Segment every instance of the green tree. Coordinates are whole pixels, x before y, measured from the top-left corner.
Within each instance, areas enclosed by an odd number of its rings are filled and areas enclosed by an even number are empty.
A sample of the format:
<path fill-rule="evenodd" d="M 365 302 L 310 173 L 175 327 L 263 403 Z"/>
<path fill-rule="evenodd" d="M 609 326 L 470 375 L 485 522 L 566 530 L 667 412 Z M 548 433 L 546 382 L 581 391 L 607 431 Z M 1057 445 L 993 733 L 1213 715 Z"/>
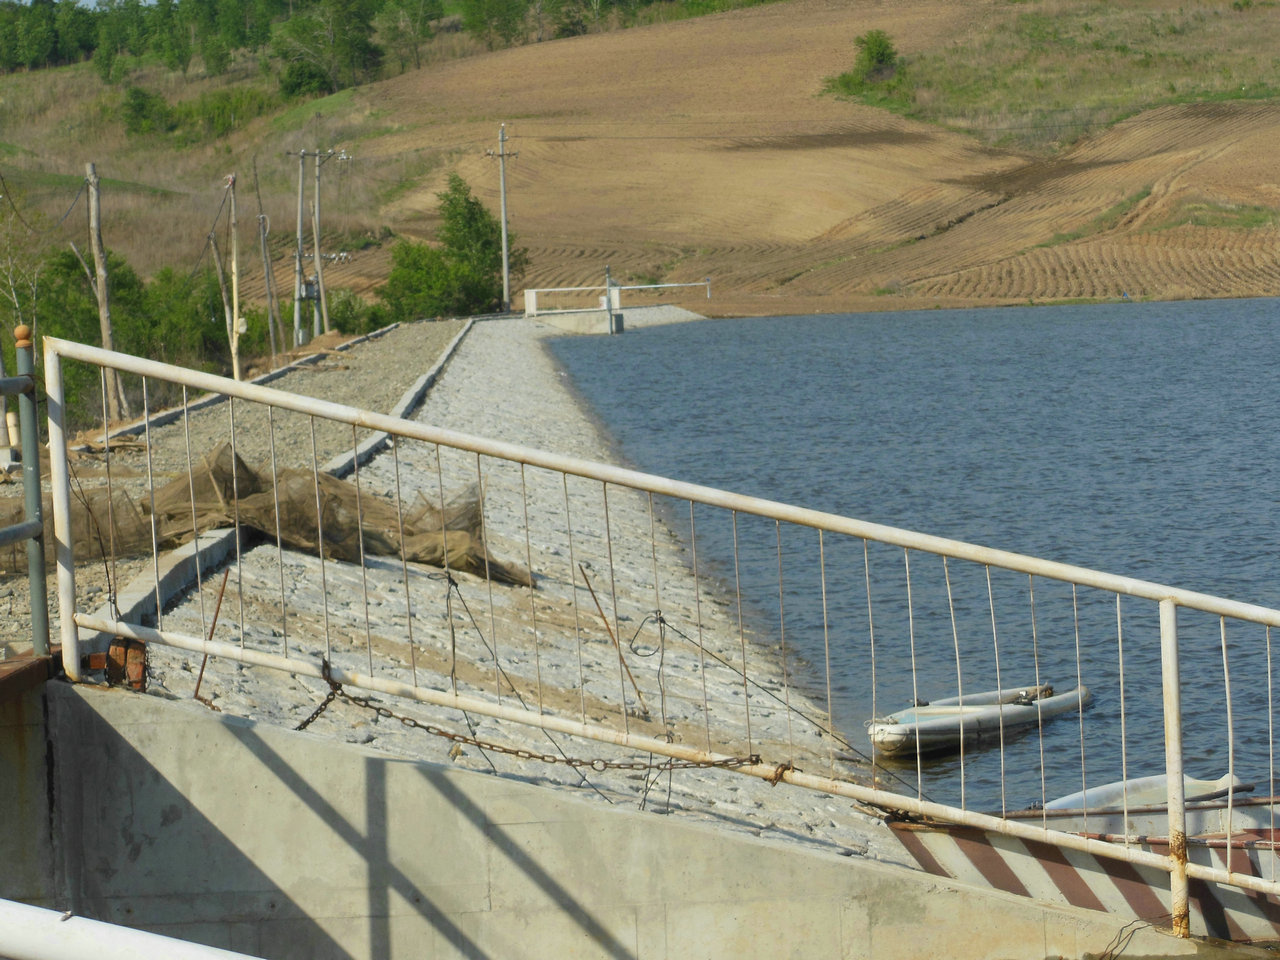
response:
<path fill-rule="evenodd" d="M 411 62 L 416 70 L 421 67 L 421 46 L 434 35 L 431 23 L 443 16 L 443 5 L 441 0 L 388 0 L 374 18 L 380 40 L 397 59 L 402 73 Z"/>
<path fill-rule="evenodd" d="M 375 75 L 381 61 L 382 50 L 372 41 L 374 8 L 372 0 L 322 0 L 307 13 L 294 15 L 286 21 L 274 41 L 274 52 L 287 63 L 280 81 L 285 93 L 303 92 L 303 85 L 315 86 L 315 79 L 322 74 L 327 80 L 327 89 L 331 91 L 355 85 Z"/>
<path fill-rule="evenodd" d="M 53 0 L 32 0 L 31 4 L 19 22 L 17 36 L 19 60 L 31 70 L 49 65 L 57 51 L 57 35 L 55 25 L 55 11 Z"/>
<path fill-rule="evenodd" d="M 57 33 L 57 57 L 62 64 L 76 63 L 91 55 L 95 45 L 96 27 L 91 11 L 74 0 L 58 0 L 55 15 L 55 25 Z"/>
<path fill-rule="evenodd" d="M 466 315 L 496 310 L 501 306 L 502 290 L 501 224 L 471 193 L 470 188 L 460 176 L 452 174 L 445 191 L 438 195 L 442 223 L 437 235 L 438 246 L 408 242 L 399 243 L 392 251 L 393 264 L 386 283 L 378 292 L 392 320 L 399 321 L 425 317 Z M 513 248 L 514 240 L 509 236 L 511 276 L 522 276 L 528 260 L 526 250 Z"/>
<path fill-rule="evenodd" d="M 482 41 L 491 49 L 501 44 L 510 45 L 525 35 L 525 22 L 529 9 L 529 0 L 462 0 L 462 24 L 464 29 L 473 36 Z"/>

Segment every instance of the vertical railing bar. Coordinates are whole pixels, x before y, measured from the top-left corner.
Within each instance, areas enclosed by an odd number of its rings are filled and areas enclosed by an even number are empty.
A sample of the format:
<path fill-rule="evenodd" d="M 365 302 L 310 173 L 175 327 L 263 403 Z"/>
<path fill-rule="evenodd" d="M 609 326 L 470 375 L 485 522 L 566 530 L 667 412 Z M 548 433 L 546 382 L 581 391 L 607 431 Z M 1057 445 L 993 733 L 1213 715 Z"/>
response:
<path fill-rule="evenodd" d="M 453 692 L 457 693 L 457 653 L 456 626 L 453 613 L 453 591 L 454 583 L 449 563 L 448 526 L 444 488 L 442 462 L 440 444 L 434 445 L 442 540 L 442 555 L 446 588 L 445 611 L 450 647 L 450 681 Z"/>
<path fill-rule="evenodd" d="M 200 534 L 198 523 L 191 444 L 189 397 L 187 384 L 182 384 L 182 418 L 187 467 L 188 491 L 191 507 L 191 518 L 193 539 L 198 539 Z M 208 636 L 210 632 L 207 618 L 201 566 L 201 552 L 196 550 L 194 556 L 196 571 L 196 580 L 195 587 L 198 600 L 201 625 L 201 636 Z"/>
<path fill-rule="evenodd" d="M 690 534 L 695 596 L 695 613 L 698 638 L 699 667 L 702 689 L 704 727 L 707 749 L 711 751 L 710 714 L 707 686 L 704 627 L 702 615 L 700 577 L 697 547 L 697 540 L 694 502 L 690 500 Z"/>
<path fill-rule="evenodd" d="M 51 477 L 51 496 L 53 503 L 55 552 L 59 609 L 59 634 L 62 644 L 62 663 L 64 671 L 74 682 L 83 679 L 80 656 L 79 629 L 74 620 L 76 592 L 73 548 L 70 520 L 70 480 L 67 457 L 65 394 L 61 356 L 54 350 L 47 350 L 44 357 L 45 383 L 49 429 L 49 442 Z"/>
<path fill-rule="evenodd" d="M 267 405 L 269 451 L 272 477 L 272 485 L 276 539 L 277 567 L 279 575 L 280 590 L 281 637 L 285 658 L 289 657 L 289 642 L 287 626 L 287 614 L 286 583 L 283 560 L 283 548 L 280 511 L 279 482 L 274 427 L 274 406 Z"/>
<path fill-rule="evenodd" d="M 907 605 L 909 650 L 911 668 L 912 700 L 913 704 L 920 704 L 914 625 L 914 611 L 910 565 L 910 550 L 904 547 L 903 552 Z M 917 779 L 917 798 L 923 798 L 923 763 L 918 735 L 915 746 L 915 755 Z"/>
<path fill-rule="evenodd" d="M 876 654 L 869 554 L 869 541 L 863 537 L 864 572 L 867 606 L 869 641 L 871 693 L 871 707 L 870 716 L 875 717 L 879 716 L 877 705 L 877 693 Z M 878 751 L 872 748 L 872 782 L 877 782 L 876 772 Z"/>
<path fill-rule="evenodd" d="M 482 550 L 488 602 L 490 635 L 492 642 L 492 654 L 494 659 L 496 699 L 500 706 L 502 700 L 502 669 L 500 663 L 500 645 L 496 627 L 496 618 L 493 591 L 493 579 L 491 572 L 487 535 L 486 489 L 480 453 L 476 453 L 475 459 L 479 502 Z"/>
<path fill-rule="evenodd" d="M 1177 607 L 1172 599 L 1160 601 L 1160 630 L 1168 809 L 1171 912 L 1174 936 L 1185 939 L 1190 936 L 1187 866 L 1184 777 L 1182 759 L 1182 722 L 1180 688 L 1180 672 L 1177 625 Z"/>
<path fill-rule="evenodd" d="M 827 715 L 827 730 L 823 733 L 829 747 L 829 768 L 834 776 L 836 759 L 836 723 L 834 705 L 832 697 L 832 671 L 830 647 L 829 617 L 828 610 L 824 531 L 819 527 L 818 533 L 823 630 Z"/>
<path fill-rule="evenodd" d="M 118 576 L 116 534 L 116 526 L 114 516 L 114 499 L 113 478 L 111 470 L 110 439 L 110 423 L 106 413 L 107 409 L 106 368 L 100 367 L 99 372 L 103 418 L 104 463 L 107 482 L 108 593 L 114 615 L 119 616 L 119 609 L 117 604 L 118 586 Z"/>
<path fill-rule="evenodd" d="M 999 649 L 998 631 L 990 564 L 984 564 L 992 634 L 997 689 L 1004 689 L 1001 674 L 1001 661 Z M 1001 812 L 1003 816 L 1007 810 L 1003 704 L 998 711 L 998 729 L 999 739 Z"/>
<path fill-rule="evenodd" d="M 236 439 L 237 435 L 235 413 L 235 398 L 228 396 L 227 401 L 231 446 L 233 521 L 235 533 L 234 543 L 237 578 L 239 640 L 239 645 L 243 650 L 245 643 L 245 601 L 242 536 L 239 512 L 239 501 Z"/>
<path fill-rule="evenodd" d="M 1117 593 L 1116 598 L 1118 674 L 1119 689 L 1121 734 L 1120 738 L 1121 754 L 1122 806 L 1123 815 L 1127 823 L 1129 805 L 1128 796 L 1127 731 L 1127 709 L 1125 687 L 1122 605 L 1121 595 Z M 1129 832 L 1125 831 L 1124 843 L 1127 848 L 1130 844 Z"/>
<path fill-rule="evenodd" d="M 665 684 L 665 640 L 666 632 L 663 620 L 661 593 L 661 582 L 657 554 L 656 514 L 653 491 L 648 491 L 647 496 L 649 519 L 651 558 L 654 586 L 654 616 L 657 621 L 659 650 L 656 677 L 659 694 L 660 718 L 664 732 L 670 730 L 668 717 Z"/>
<path fill-rule="evenodd" d="M 541 647 L 538 626 L 536 598 L 536 589 L 533 585 L 534 573 L 531 546 L 531 535 L 528 504 L 528 489 L 525 463 L 520 463 L 520 470 L 524 528 L 526 543 L 526 563 L 531 582 L 528 593 L 530 602 L 531 626 L 534 641 L 535 675 L 539 715 L 544 714 L 544 704 L 540 652 Z"/>
<path fill-rule="evenodd" d="M 789 660 L 786 633 L 785 593 L 784 588 L 782 543 L 781 538 L 781 522 L 775 519 L 775 527 L 778 580 L 780 637 L 782 657 L 783 683 L 786 711 L 788 744 L 791 756 L 795 757 L 795 751 L 790 694 Z"/>
<path fill-rule="evenodd" d="M 146 452 L 146 462 L 147 484 L 150 507 L 150 522 L 152 546 L 152 562 L 156 603 L 156 621 L 158 629 L 163 629 L 163 602 L 159 569 L 159 559 L 158 536 L 155 503 L 155 486 L 153 468 L 148 378 L 144 376 L 142 382 L 144 429 Z M 104 420 L 107 413 L 104 409 Z"/>
<path fill-rule="evenodd" d="M 950 578 L 948 557 L 943 555 L 942 560 L 951 626 L 953 635 L 953 648 L 955 657 L 957 684 L 957 695 L 962 705 L 964 695 L 962 661 L 952 586 Z M 967 809 L 966 796 L 967 780 L 965 763 L 966 759 L 965 738 L 965 713 L 960 711 L 960 731 L 959 754 L 961 810 Z"/>
<path fill-rule="evenodd" d="M 366 643 L 367 662 L 370 675 L 374 674 L 368 580 L 368 569 L 365 550 L 365 538 L 363 522 L 363 503 L 357 427 L 351 424 L 353 477 L 357 512 L 357 536 L 361 578 L 364 628 Z"/>
<path fill-rule="evenodd" d="M 1080 634 L 1080 623 L 1078 603 L 1078 585 L 1072 582 L 1072 602 L 1077 682 L 1077 690 L 1083 687 Z M 1084 704 L 1077 712 L 1077 719 L 1079 734 L 1081 765 L 1081 787 L 1082 795 L 1087 789 L 1086 762 L 1086 744 L 1084 728 Z M 1088 823 L 1089 812 L 1087 804 L 1082 804 L 1084 808 L 1084 832 L 1089 832 Z M 1042 821 L 1042 825 L 1047 825 L 1047 815 Z"/>
<path fill-rule="evenodd" d="M 1233 814 L 1235 795 L 1235 730 L 1233 717 L 1232 690 L 1227 642 L 1226 618 L 1220 615 L 1219 619 L 1227 726 L 1228 766 L 1228 782 L 1230 786 L 1227 796 L 1227 835 L 1226 854 L 1228 874 L 1235 872 L 1233 867 L 1232 840 L 1235 834 Z"/>
<path fill-rule="evenodd" d="M 753 751 L 753 742 L 751 718 L 749 684 L 748 658 L 743 611 L 740 566 L 740 559 L 738 529 L 738 510 L 731 511 L 732 520 L 735 587 L 736 608 L 738 624 L 738 633 L 743 661 L 743 698 L 748 755 Z"/>
<path fill-rule="evenodd" d="M 413 631 L 415 618 L 412 597 L 411 579 L 407 559 L 407 551 L 403 513 L 403 492 L 400 471 L 399 444 L 400 435 L 392 433 L 390 438 L 392 455 L 398 534 L 405 598 L 406 620 L 407 630 L 406 634 L 409 647 L 412 685 L 417 688 L 419 684 L 416 662 L 416 645 Z"/>
<path fill-rule="evenodd" d="M 1275 796 L 1274 716 L 1274 699 L 1271 627 L 1265 626 L 1265 638 L 1267 685 L 1268 770 L 1268 796 Z M 1270 804 L 1268 808 L 1270 836 L 1275 839 L 1275 804 Z M 1275 883 L 1276 875 L 1277 856 L 1269 857 L 1271 881 Z"/>
<path fill-rule="evenodd" d="M 627 688 L 624 675 L 626 667 L 622 646 L 622 640 L 619 626 L 614 558 L 612 548 L 611 515 L 609 506 L 608 483 L 602 481 L 601 488 L 602 504 L 604 520 L 605 549 L 610 583 L 610 593 L 613 622 L 613 638 L 617 650 L 619 666 L 619 688 L 623 719 L 624 729 L 629 731 L 629 719 L 627 707 Z M 643 704 L 639 708 L 644 711 Z"/>
<path fill-rule="evenodd" d="M 324 641 L 326 659 L 332 663 L 332 642 L 330 624 L 326 563 L 324 554 L 323 507 L 320 480 L 320 474 L 314 415 L 308 417 L 312 458 L 313 484 L 315 495 L 317 534 L 317 548 L 320 567 Z"/>
<path fill-rule="evenodd" d="M 580 721 L 586 723 L 585 691 L 586 683 L 583 655 L 583 642 L 577 580 L 577 569 L 575 555 L 570 500 L 568 485 L 568 474 L 561 472 L 565 509 L 565 520 L 569 558 L 569 583 L 574 615 L 575 634 L 579 674 L 580 710 Z"/>
<path fill-rule="evenodd" d="M 1036 702 L 1037 712 L 1037 736 L 1040 764 L 1040 802 L 1042 810 L 1047 800 L 1046 770 L 1044 748 L 1044 732 L 1042 699 L 1039 694 L 1041 687 L 1041 675 L 1038 644 L 1038 627 L 1034 583 L 1034 575 L 1028 575 L 1028 580 L 1034 671 L 1034 681 L 1037 692 Z"/>

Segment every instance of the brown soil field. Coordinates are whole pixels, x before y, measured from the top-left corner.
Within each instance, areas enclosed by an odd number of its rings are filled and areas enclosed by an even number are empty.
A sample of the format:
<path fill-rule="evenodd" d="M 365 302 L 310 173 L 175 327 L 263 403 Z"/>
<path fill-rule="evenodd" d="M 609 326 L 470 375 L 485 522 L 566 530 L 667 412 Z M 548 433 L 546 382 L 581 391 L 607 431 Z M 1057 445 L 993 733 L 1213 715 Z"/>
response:
<path fill-rule="evenodd" d="M 1050 157 L 990 147 L 967 134 L 908 120 L 822 93 L 824 80 L 850 67 L 860 34 L 883 28 L 904 55 L 943 48 L 1008 10 L 995 0 L 788 0 L 721 15 L 529 45 L 432 65 L 351 92 L 324 116 L 336 147 L 356 157 L 352 171 L 404 169 L 411 185 L 379 208 L 360 211 L 366 222 L 386 223 L 400 236 L 432 238 L 438 192 L 455 169 L 494 213 L 499 210 L 498 132 L 506 124 L 508 212 L 511 229 L 530 255 L 530 268 L 512 296 L 522 306 L 521 288 L 602 285 L 607 265 L 619 283 L 711 281 L 712 299 L 700 289 L 669 290 L 653 298 L 716 315 L 780 314 L 987 305 L 1080 299 L 1173 299 L 1270 296 L 1280 289 L 1277 228 L 1171 226 L 1176 214 L 1194 204 L 1280 209 L 1280 103 L 1248 101 L 1163 107 L 1135 115 Z M 370 295 L 390 267 L 389 243 L 325 267 L 326 286 Z M 225 145 L 226 160 L 244 163 L 261 148 L 253 133 Z M 280 286 L 292 286 L 292 260 L 284 257 L 275 265 Z M 250 299 L 263 294 L 260 270 L 243 288 Z M 1100 219 L 1128 201 L 1122 215 Z M 339 230 L 341 213 L 325 221 Z"/>
<path fill-rule="evenodd" d="M 668 291 L 660 298 L 716 315 L 778 314 L 998 304 L 1081 298 L 1171 299 L 1268 296 L 1280 289 L 1280 259 L 1275 229 L 1156 228 L 1187 201 L 1280 207 L 1280 156 L 1272 149 L 1280 122 L 1280 105 L 1249 103 L 1167 107 L 1137 115 L 1049 159 L 984 147 L 971 138 L 821 94 L 824 78 L 847 68 L 856 37 L 875 27 L 889 32 L 903 54 L 947 43 L 993 9 L 989 0 L 940 0 L 908 4 L 862 0 L 794 0 L 706 18 L 526 46 L 417 71 L 357 92 L 359 101 L 405 131 L 359 144 L 359 151 L 386 154 L 455 144 L 454 167 L 493 211 L 500 207 L 497 164 L 484 150 L 496 149 L 499 124 L 506 122 L 508 221 L 531 262 L 524 288 L 602 284 L 605 266 L 622 282 L 711 280 L 712 299 L 699 290 Z M 444 174 L 398 200 L 385 216 L 398 231 L 428 236 Z M 368 289 L 386 270 L 386 250 L 329 273 L 326 282 Z M 1106 230 L 1088 230 L 1103 213 L 1147 189 L 1149 194 Z"/>

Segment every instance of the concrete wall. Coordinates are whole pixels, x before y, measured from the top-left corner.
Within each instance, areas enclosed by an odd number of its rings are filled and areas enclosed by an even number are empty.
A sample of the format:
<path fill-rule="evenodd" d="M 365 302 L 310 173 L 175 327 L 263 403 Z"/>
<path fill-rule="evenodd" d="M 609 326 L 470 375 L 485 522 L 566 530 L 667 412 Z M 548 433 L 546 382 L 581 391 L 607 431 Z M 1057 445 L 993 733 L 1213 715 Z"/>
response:
<path fill-rule="evenodd" d="M 892 958 L 1082 957 L 1114 946 L 1124 924 L 1093 912 L 1041 907 L 1027 900 L 950 884 L 917 872 L 743 837 L 659 815 L 604 806 L 544 787 L 399 759 L 313 736 L 217 715 L 198 705 L 56 682 L 46 686 L 48 729 L 53 741 L 54 845 L 39 813 L 19 815 L 28 835 L 0 838 L 0 862 L 29 861 L 28 879 L 6 878 L 1 895 L 271 958 L 698 958 Z M 35 775 L 44 758 L 37 694 L 6 731 L 4 760 Z M 1198 948 L 1139 927 L 1125 947 L 1126 957 L 1180 955 Z M 38 803 L 41 788 L 25 800 L 5 793 L 5 802 Z M 11 741 L 35 739 L 15 752 Z"/>
<path fill-rule="evenodd" d="M 537 315 L 536 320 L 568 333 L 591 335 L 605 335 L 623 332 L 624 327 L 623 312 L 612 313 L 604 310 L 596 310 L 557 314 L 551 313 Z"/>

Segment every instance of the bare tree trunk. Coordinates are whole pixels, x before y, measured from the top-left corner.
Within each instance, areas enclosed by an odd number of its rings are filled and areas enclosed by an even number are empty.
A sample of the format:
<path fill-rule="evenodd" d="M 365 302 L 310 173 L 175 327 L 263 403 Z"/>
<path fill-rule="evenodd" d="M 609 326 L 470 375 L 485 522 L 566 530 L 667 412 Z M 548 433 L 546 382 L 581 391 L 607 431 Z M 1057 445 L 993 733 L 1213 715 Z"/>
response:
<path fill-rule="evenodd" d="M 110 312 L 108 275 L 105 252 L 102 240 L 100 211 L 99 182 L 94 162 L 87 162 L 86 175 L 89 187 L 90 244 L 95 263 L 95 294 L 98 300 L 102 345 L 104 349 L 114 350 L 114 345 Z M 119 420 L 130 415 L 118 370 L 105 370 L 107 410 L 103 412 L 107 421 Z"/>

